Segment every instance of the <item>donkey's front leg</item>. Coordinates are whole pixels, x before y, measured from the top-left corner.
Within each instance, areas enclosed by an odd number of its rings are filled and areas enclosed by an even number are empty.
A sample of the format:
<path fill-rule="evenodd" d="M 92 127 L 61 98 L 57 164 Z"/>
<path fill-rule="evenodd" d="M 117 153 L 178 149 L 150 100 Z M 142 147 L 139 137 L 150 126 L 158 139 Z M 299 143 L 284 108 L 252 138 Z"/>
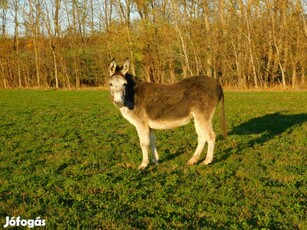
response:
<path fill-rule="evenodd" d="M 142 151 L 143 157 L 143 159 L 141 165 L 140 164 L 139 169 L 144 169 L 148 166 L 149 162 L 148 154 L 148 150 L 150 143 L 150 134 L 149 127 L 145 127 L 143 126 L 141 127 L 137 127 L 137 131 L 139 138 Z"/>

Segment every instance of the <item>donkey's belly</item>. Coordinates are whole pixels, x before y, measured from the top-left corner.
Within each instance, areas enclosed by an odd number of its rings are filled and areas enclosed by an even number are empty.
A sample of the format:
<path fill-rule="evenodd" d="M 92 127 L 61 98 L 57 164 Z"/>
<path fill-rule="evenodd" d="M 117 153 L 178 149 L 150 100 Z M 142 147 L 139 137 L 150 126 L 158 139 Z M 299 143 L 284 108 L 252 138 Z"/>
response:
<path fill-rule="evenodd" d="M 164 120 L 153 120 L 149 119 L 149 127 L 152 129 L 170 129 L 181 126 L 185 125 L 191 121 L 192 115 L 189 115 L 189 116 L 182 118 L 178 119 Z"/>

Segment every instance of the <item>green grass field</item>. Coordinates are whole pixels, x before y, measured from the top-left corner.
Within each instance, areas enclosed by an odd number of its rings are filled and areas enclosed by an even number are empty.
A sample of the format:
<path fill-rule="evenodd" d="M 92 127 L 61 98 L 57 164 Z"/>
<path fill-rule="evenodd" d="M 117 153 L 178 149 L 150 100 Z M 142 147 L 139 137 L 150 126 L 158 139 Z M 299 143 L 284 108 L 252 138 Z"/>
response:
<path fill-rule="evenodd" d="M 109 100 L 108 91 L 45 91 L 9 90 L 0 92 L 0 229 L 4 225 L 6 216 L 33 219 L 39 217 L 46 220 L 46 229 L 223 229 L 307 229 L 306 215 L 307 211 L 307 92 L 226 92 L 226 113 L 229 135 L 225 141 L 220 135 L 217 115 L 214 119 L 214 126 L 218 137 L 216 145 L 214 162 L 208 166 L 196 165 L 191 167 L 186 165 L 197 145 L 197 137 L 192 123 L 186 126 L 172 130 L 157 132 L 157 145 L 161 161 L 158 166 L 151 165 L 144 171 L 136 170 L 142 159 L 138 138 L 134 127 L 127 122 Z M 203 151 L 202 160 L 206 156 Z"/>

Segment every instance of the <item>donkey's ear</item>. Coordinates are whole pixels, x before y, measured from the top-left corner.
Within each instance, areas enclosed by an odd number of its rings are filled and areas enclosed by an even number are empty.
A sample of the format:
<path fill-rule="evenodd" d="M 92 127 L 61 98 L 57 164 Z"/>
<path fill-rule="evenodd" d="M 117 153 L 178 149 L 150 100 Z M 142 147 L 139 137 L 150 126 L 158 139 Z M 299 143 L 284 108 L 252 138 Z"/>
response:
<path fill-rule="evenodd" d="M 129 63 L 130 65 L 129 60 L 128 58 L 123 65 L 121 71 L 121 72 L 124 76 L 129 70 Z"/>
<path fill-rule="evenodd" d="M 109 69 L 109 73 L 111 77 L 114 73 L 115 73 L 117 65 L 116 64 L 114 60 L 115 59 L 113 59 L 110 64 Z"/>

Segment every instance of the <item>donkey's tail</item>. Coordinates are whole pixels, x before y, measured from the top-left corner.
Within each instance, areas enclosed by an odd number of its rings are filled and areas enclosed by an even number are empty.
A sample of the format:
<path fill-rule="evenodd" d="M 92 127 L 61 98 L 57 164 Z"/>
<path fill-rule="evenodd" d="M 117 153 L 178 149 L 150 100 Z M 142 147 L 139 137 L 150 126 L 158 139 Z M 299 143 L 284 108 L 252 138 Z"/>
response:
<path fill-rule="evenodd" d="M 220 91 L 219 100 L 221 104 L 220 115 L 220 126 L 222 133 L 223 137 L 226 138 L 227 136 L 227 129 L 225 117 L 224 99 L 224 95 L 223 90 L 221 86 L 222 85 L 218 85 L 220 86 Z"/>

